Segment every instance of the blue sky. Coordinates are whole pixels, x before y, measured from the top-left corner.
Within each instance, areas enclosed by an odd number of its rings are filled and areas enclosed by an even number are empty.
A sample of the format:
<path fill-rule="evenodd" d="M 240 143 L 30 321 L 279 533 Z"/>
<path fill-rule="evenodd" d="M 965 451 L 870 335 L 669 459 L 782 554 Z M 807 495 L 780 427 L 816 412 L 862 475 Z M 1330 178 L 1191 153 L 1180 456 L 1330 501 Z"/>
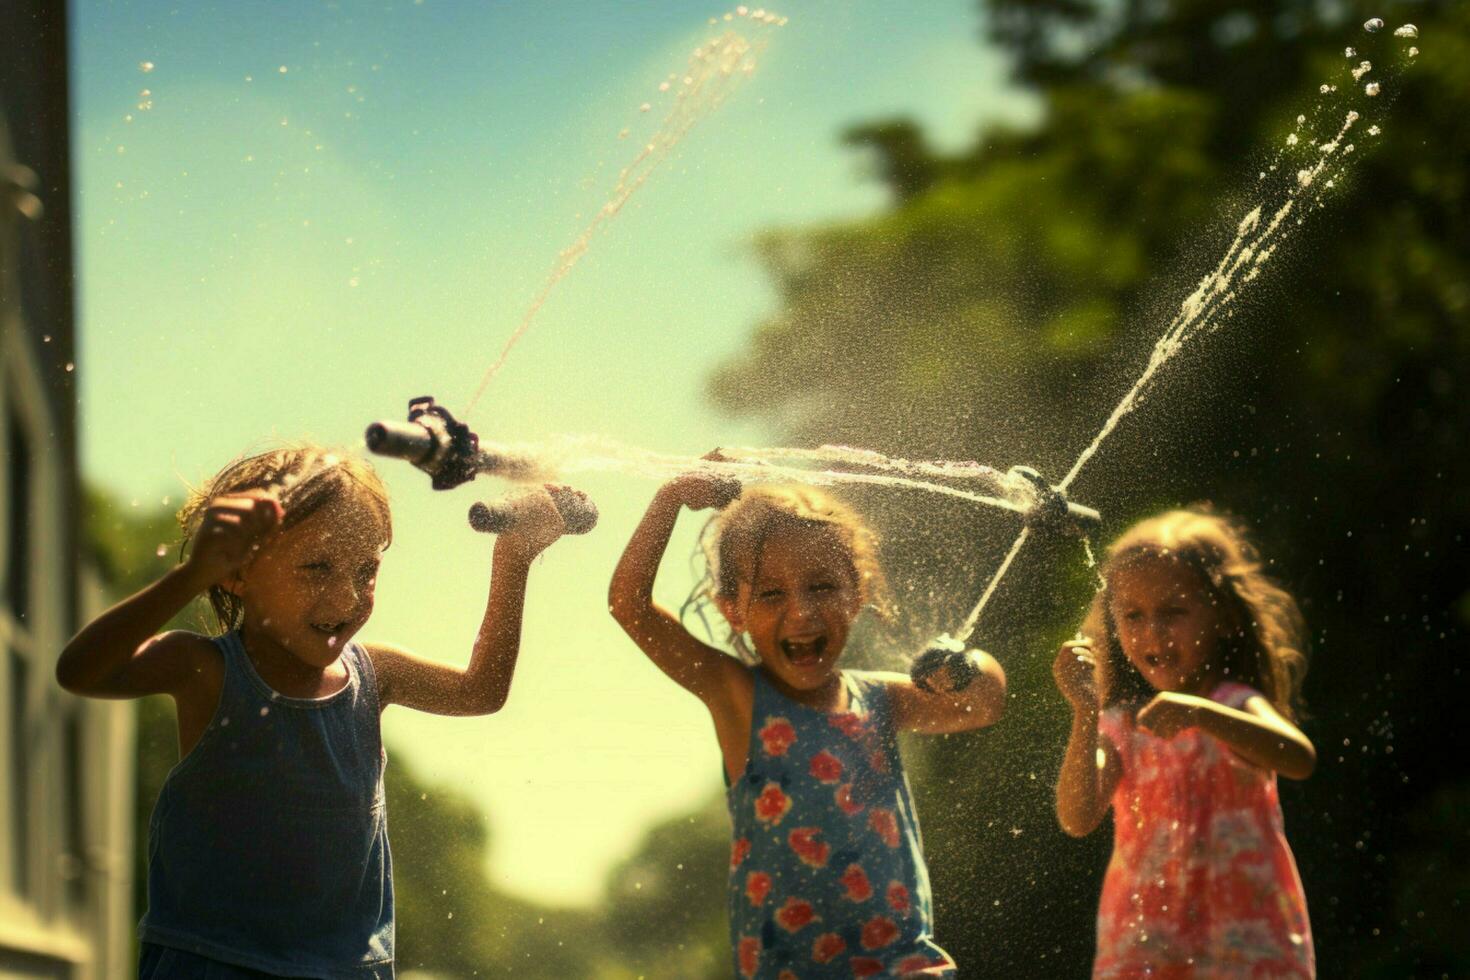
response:
<path fill-rule="evenodd" d="M 410 397 L 429 393 L 460 410 L 553 266 L 602 203 L 667 99 L 657 83 L 680 70 L 726 8 L 663 0 L 624 3 L 380 2 L 72 2 L 82 445 L 87 476 L 142 504 L 170 503 L 237 453 L 291 437 L 355 446 L 367 421 L 401 416 Z M 741 348 L 776 299 L 748 244 L 759 230 L 856 218 L 884 206 L 884 195 L 837 137 L 848 124 L 902 114 L 921 121 L 937 146 L 962 147 L 984 123 L 1026 118 L 1033 107 L 1006 87 L 1004 65 L 982 45 L 974 0 L 929 0 L 916 6 L 855 0 L 793 0 L 750 80 L 700 123 L 557 288 L 471 419 L 484 440 L 518 442 L 592 433 L 659 452 L 697 454 L 718 445 L 769 443 L 768 433 L 712 413 L 701 392 L 712 367 Z M 650 667 L 604 612 L 610 570 L 655 485 L 631 476 L 579 479 L 604 515 L 594 534 L 557 543 L 532 572 L 521 666 L 506 710 L 488 719 L 442 719 L 389 710 L 387 740 L 428 777 L 479 800 L 492 822 L 492 868 L 499 885 L 544 901 L 592 903 L 603 876 L 651 823 L 704 801 L 719 785 L 718 752 L 703 708 Z M 489 541 L 465 527 L 468 503 L 503 489 L 489 482 L 438 495 L 415 470 L 386 461 L 380 468 L 393 491 L 396 535 L 379 583 L 379 608 L 364 632 L 455 663 L 466 660 L 488 583 Z M 660 580 L 661 597 L 676 603 L 689 591 L 690 525 L 683 526 Z"/>

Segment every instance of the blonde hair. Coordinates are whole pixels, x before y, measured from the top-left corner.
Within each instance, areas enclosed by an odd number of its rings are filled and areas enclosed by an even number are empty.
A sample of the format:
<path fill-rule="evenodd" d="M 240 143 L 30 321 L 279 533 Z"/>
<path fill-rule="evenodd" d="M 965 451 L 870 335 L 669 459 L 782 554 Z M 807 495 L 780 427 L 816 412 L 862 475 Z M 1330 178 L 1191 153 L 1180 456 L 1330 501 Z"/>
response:
<path fill-rule="evenodd" d="M 1229 679 L 1257 688 L 1283 716 L 1294 719 L 1300 711 L 1300 688 L 1307 669 L 1307 637 L 1303 618 L 1295 598 L 1268 576 L 1258 552 L 1239 522 L 1201 506 L 1172 510 L 1134 524 L 1110 545 L 1102 571 L 1105 583 L 1115 570 L 1145 560 L 1177 561 L 1194 572 L 1210 600 L 1221 613 L 1222 630 L 1217 649 L 1220 671 Z M 1110 589 L 1105 585 L 1095 596 L 1082 630 L 1092 640 L 1103 704 L 1136 707 L 1154 691 L 1122 653 L 1109 604 Z"/>
<path fill-rule="evenodd" d="M 717 598 L 736 600 L 741 582 L 752 582 L 759 571 L 761 554 L 770 537 L 814 528 L 831 532 L 845 552 L 853 582 L 861 601 L 874 609 L 885 622 L 893 618 L 886 581 L 878 560 L 878 538 L 855 511 L 828 493 L 814 486 L 761 484 L 744 487 L 740 496 L 708 521 L 700 537 L 707 573 L 684 608 L 699 608 Z M 752 655 L 742 647 L 739 637 L 730 637 L 742 659 L 752 661 Z"/>
<path fill-rule="evenodd" d="M 255 490 L 277 491 L 282 508 L 282 530 L 290 528 L 335 500 L 350 498 L 367 504 L 382 518 L 391 542 L 391 516 L 386 487 L 369 464 L 347 453 L 308 444 L 297 444 L 234 459 L 201 487 L 192 489 L 177 517 L 182 532 L 180 562 L 186 558 L 208 507 L 219 497 Z M 244 613 L 241 598 L 220 585 L 212 585 L 207 595 L 220 632 L 229 632 L 239 627 Z"/>

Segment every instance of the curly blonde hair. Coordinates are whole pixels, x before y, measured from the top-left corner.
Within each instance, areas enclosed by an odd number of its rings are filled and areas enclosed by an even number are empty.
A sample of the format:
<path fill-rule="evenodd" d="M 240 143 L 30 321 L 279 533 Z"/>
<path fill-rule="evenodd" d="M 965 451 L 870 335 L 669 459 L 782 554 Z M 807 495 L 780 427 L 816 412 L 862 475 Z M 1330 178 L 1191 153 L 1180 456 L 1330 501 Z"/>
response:
<path fill-rule="evenodd" d="M 311 444 L 301 443 L 235 459 L 199 488 L 193 488 L 176 517 L 182 531 L 179 563 L 184 563 L 209 505 L 219 497 L 255 490 L 276 491 L 283 510 L 282 530 L 290 528 L 333 501 L 349 497 L 370 506 L 382 518 L 391 542 L 391 517 L 387 489 L 371 465 L 351 454 Z M 218 584 L 208 590 L 208 600 L 221 633 L 237 629 L 243 619 L 242 599 Z"/>
<path fill-rule="evenodd" d="M 1296 600 L 1266 574 L 1261 557 L 1240 523 L 1203 505 L 1189 508 L 1169 511 L 1136 523 L 1110 545 L 1102 570 L 1105 584 L 1115 570 L 1145 560 L 1173 560 L 1192 570 L 1221 615 L 1220 671 L 1229 678 L 1258 689 L 1283 716 L 1294 720 L 1301 711 L 1300 690 L 1308 664 L 1306 625 Z M 1097 592 L 1082 628 L 1092 641 L 1103 704 L 1135 708 L 1155 692 L 1122 652 L 1110 607 L 1110 590 L 1106 585 Z"/>
<path fill-rule="evenodd" d="M 875 610 L 886 623 L 894 618 L 886 581 L 879 561 L 877 536 L 853 509 L 823 490 L 808 484 L 763 484 L 744 487 L 740 496 L 708 521 L 700 537 L 706 564 L 706 575 L 684 606 L 700 608 L 716 598 L 735 600 L 742 582 L 752 582 L 759 572 L 760 561 L 766 542 L 775 536 L 800 530 L 821 529 L 833 532 L 846 554 L 852 579 L 861 601 Z M 744 649 L 739 637 L 732 635 L 731 640 L 741 658 L 751 663 L 754 655 Z"/>

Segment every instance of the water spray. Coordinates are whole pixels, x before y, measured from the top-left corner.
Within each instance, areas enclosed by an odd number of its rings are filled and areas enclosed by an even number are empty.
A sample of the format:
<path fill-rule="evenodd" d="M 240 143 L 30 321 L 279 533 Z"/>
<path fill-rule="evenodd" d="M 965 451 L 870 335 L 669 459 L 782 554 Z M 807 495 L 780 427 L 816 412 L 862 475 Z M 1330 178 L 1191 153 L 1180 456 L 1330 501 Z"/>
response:
<path fill-rule="evenodd" d="M 1032 466 L 1014 466 L 1006 476 L 1029 487 L 1033 499 L 1023 513 L 1023 526 L 1007 555 L 991 579 L 979 603 L 957 635 L 941 634 L 911 663 L 910 676 L 915 685 L 926 692 L 938 693 L 930 681 L 943 670 L 949 677 L 949 693 L 957 693 L 965 689 L 979 673 L 973 655 L 984 651 L 966 645 L 978 622 L 979 615 L 1023 545 L 1032 533 L 1080 537 L 1086 543 L 1101 526 L 1101 515 L 1097 510 L 1071 501 L 1062 487 L 1050 485 Z"/>
<path fill-rule="evenodd" d="M 541 466 L 531 455 L 509 451 L 481 449 L 478 435 L 429 395 L 409 400 L 407 421 L 382 420 L 369 424 L 363 436 L 368 449 L 375 454 L 406 460 L 429 475 L 435 490 L 449 490 L 486 474 L 520 482 L 536 481 L 545 475 Z M 597 508 L 584 494 L 566 487 L 548 488 L 569 534 L 590 532 L 598 520 Z M 513 502 L 503 501 L 492 504 L 478 502 L 469 509 L 470 527 L 484 533 L 502 533 L 513 527 L 517 514 Z"/>

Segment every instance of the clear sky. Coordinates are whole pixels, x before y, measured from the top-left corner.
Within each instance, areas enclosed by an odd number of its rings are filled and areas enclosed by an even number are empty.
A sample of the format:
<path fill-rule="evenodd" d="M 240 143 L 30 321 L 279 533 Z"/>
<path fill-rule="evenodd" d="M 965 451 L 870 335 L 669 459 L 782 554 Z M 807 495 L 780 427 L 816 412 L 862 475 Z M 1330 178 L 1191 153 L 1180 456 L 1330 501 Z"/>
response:
<path fill-rule="evenodd" d="M 277 3 L 72 0 L 82 442 L 86 475 L 141 504 L 170 503 L 237 453 L 294 437 L 356 447 L 369 420 L 402 416 L 410 397 L 429 393 L 459 411 L 538 291 L 560 250 L 574 242 L 670 99 L 657 83 L 680 71 L 726 7 L 667 0 L 534 3 L 395 0 Z M 689 135 L 558 287 L 470 419 L 489 443 L 592 433 L 651 450 L 696 455 L 715 446 L 770 443 L 769 434 L 714 414 L 701 394 L 711 367 L 741 347 L 776 299 L 748 244 L 757 231 L 862 216 L 884 205 L 884 194 L 837 136 L 849 124 L 902 114 L 922 122 L 937 146 L 964 146 L 984 123 L 1027 116 L 1028 102 L 1006 89 L 1004 65 L 982 45 L 975 0 L 790 0 L 752 78 Z M 508 706 L 492 718 L 442 719 L 389 709 L 385 737 L 427 777 L 480 801 L 492 825 L 491 870 L 501 887 L 548 902 L 592 903 L 608 867 L 633 848 L 647 825 L 698 804 L 720 786 L 718 752 L 703 708 L 650 667 L 604 612 L 612 564 L 656 485 L 632 476 L 578 479 L 603 512 L 595 533 L 558 542 L 531 573 L 522 658 Z M 468 503 L 504 490 L 487 479 L 443 495 L 406 464 L 382 462 L 394 498 L 395 540 L 379 580 L 377 612 L 363 632 L 451 662 L 465 663 L 487 590 L 490 540 L 467 529 Z M 692 522 L 686 523 L 660 579 L 661 597 L 675 604 L 688 592 Z"/>

